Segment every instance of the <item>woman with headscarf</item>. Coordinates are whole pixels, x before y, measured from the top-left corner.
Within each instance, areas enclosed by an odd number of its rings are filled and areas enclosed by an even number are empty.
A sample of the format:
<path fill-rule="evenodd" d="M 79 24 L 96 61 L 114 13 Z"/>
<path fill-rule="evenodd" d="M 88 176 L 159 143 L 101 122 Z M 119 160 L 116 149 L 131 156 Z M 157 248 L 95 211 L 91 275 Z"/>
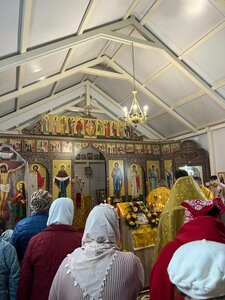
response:
<path fill-rule="evenodd" d="M 185 223 L 179 231 L 175 239 L 171 241 L 166 245 L 165 245 L 157 259 L 157 260 L 152 269 L 150 275 L 149 287 L 151 300 L 184 300 L 183 296 L 176 293 L 175 287 L 171 282 L 168 275 L 167 268 L 174 253 L 178 248 L 187 243 L 204 239 L 225 244 L 225 225 L 217 219 L 225 212 L 225 208 L 221 200 L 222 199 L 215 199 L 206 201 L 194 200 L 184 200 L 181 205 L 185 208 Z M 199 260 L 201 260 L 201 256 L 199 256 Z M 182 268 L 182 264 L 180 264 L 180 268 Z M 179 272 L 179 267 L 176 272 Z"/>
<path fill-rule="evenodd" d="M 51 203 L 52 199 L 52 195 L 46 190 L 39 189 L 31 195 L 30 206 L 32 213 L 28 217 L 24 218 L 18 222 L 14 228 L 11 240 L 11 244 L 16 248 L 18 259 L 21 265 L 30 239 L 35 235 L 42 231 L 46 226 L 48 218 L 48 213 Z"/>
<path fill-rule="evenodd" d="M 57 198 L 52 204 L 49 211 L 49 215 L 46 228 L 41 232 L 33 237 L 29 242 L 22 265 L 21 269 L 18 292 L 17 295 L 17 300 L 23 300 L 27 299 L 38 300 L 47 300 L 52 281 L 58 268 L 65 257 L 75 249 L 81 245 L 82 234 L 74 229 L 72 225 L 74 213 L 74 206 L 72 200 L 69 198 Z"/>
<path fill-rule="evenodd" d="M 78 248 L 71 254 L 65 258 L 57 272 L 52 285 L 49 296 L 49 300 L 69 300 L 73 299 L 80 300 L 84 299 L 87 300 L 135 300 L 142 289 L 144 278 L 143 268 L 139 259 L 132 252 L 121 252 L 117 245 L 120 239 L 119 226 L 118 217 L 113 206 L 106 204 L 95 206 L 89 215 L 86 224 L 82 241 L 82 247 Z"/>

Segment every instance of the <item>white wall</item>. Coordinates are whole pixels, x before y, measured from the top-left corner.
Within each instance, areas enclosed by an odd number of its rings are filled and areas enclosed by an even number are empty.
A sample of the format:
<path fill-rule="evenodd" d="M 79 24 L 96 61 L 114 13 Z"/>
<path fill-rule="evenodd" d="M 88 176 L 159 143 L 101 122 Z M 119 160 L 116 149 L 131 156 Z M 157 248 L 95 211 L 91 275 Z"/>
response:
<path fill-rule="evenodd" d="M 215 154 L 215 164 L 216 172 L 225 172 L 225 128 L 220 128 L 222 129 L 215 130 L 213 133 L 213 138 Z"/>
<path fill-rule="evenodd" d="M 206 132 L 205 134 L 203 134 L 190 138 L 184 140 L 192 140 L 196 142 L 199 146 L 199 147 L 204 149 L 208 151 L 209 151 L 208 146 L 208 140 Z M 184 141 L 183 139 L 182 141 Z"/>
<path fill-rule="evenodd" d="M 193 140 L 197 143 L 198 143 L 199 147 L 204 149 L 208 151 L 210 158 L 210 163 L 211 175 L 218 175 L 218 172 L 225 172 L 225 127 L 216 129 L 211 128 L 210 132 L 206 133 L 186 139 L 185 139 L 181 141 L 188 140 Z"/>

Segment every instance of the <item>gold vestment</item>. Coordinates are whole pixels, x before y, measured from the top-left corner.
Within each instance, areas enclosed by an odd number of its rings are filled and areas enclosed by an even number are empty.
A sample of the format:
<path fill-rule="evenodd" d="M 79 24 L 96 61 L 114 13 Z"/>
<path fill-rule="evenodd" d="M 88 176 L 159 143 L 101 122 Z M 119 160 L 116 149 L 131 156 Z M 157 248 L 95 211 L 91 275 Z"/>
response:
<path fill-rule="evenodd" d="M 168 200 L 161 214 L 157 234 L 157 238 L 154 250 L 154 261 L 156 260 L 161 250 L 165 244 L 174 239 L 184 222 L 184 215 L 185 209 L 180 205 L 184 200 L 193 199 L 197 199 L 206 200 L 206 196 L 203 193 L 195 180 L 190 176 L 184 176 L 186 177 L 181 177 L 177 179 L 172 189 Z"/>
<path fill-rule="evenodd" d="M 165 187 L 158 187 L 149 192 L 148 197 L 147 195 L 146 202 L 149 207 L 150 202 L 151 204 L 158 204 L 162 206 L 160 207 L 164 207 L 167 202 L 169 198 L 170 193 L 170 189 L 169 189 Z"/>
<path fill-rule="evenodd" d="M 214 196 L 210 189 L 206 188 L 208 187 L 202 186 L 201 189 L 202 193 L 203 192 L 207 199 L 211 199 L 210 200 L 214 198 Z"/>

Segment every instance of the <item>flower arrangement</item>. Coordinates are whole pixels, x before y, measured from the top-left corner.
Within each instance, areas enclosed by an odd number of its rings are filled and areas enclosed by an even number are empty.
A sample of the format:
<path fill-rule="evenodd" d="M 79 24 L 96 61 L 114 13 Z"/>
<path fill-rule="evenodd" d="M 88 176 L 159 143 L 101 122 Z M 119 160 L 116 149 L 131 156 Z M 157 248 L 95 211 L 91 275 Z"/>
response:
<path fill-rule="evenodd" d="M 146 216 L 147 216 L 148 220 L 149 223 L 152 228 L 158 227 L 160 215 L 160 212 L 151 212 L 149 211 Z"/>
<path fill-rule="evenodd" d="M 136 214 L 132 212 L 129 212 L 126 216 L 126 220 L 129 226 L 129 227 L 133 228 L 137 228 L 139 226 L 139 222 Z"/>
<path fill-rule="evenodd" d="M 138 214 L 144 214 L 144 215 L 146 218 L 146 220 L 151 227 L 153 228 L 157 227 L 159 223 L 160 213 L 158 212 L 153 212 L 148 210 L 143 203 L 144 202 L 134 202 L 130 204 L 129 203 L 129 207 L 127 215 L 125 217 L 127 223 L 130 228 L 135 229 L 133 228 L 137 228 L 141 225 L 139 220 L 138 218 Z"/>

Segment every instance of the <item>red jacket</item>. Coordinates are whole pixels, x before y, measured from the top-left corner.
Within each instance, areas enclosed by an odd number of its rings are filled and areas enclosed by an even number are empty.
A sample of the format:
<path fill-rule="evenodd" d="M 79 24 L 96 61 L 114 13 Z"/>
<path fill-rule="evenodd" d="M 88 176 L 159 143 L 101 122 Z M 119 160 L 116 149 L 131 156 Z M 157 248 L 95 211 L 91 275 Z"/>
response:
<path fill-rule="evenodd" d="M 21 269 L 19 284 L 17 295 L 17 300 L 48 300 L 48 296 L 53 279 L 58 268 L 66 255 L 74 251 L 76 248 L 81 246 L 82 233 L 76 231 L 71 225 L 51 225 L 33 237 L 30 241 L 27 248 Z"/>
<path fill-rule="evenodd" d="M 182 226 L 174 240 L 165 245 L 152 269 L 150 276 L 150 280 L 149 284 L 150 294 L 151 300 L 180 300 L 185 299 L 181 296 L 176 294 L 174 286 L 170 281 L 167 271 L 168 265 L 174 253 L 178 248 L 186 243 L 198 240 L 206 239 L 207 240 L 223 243 L 225 244 L 225 227 L 223 223 L 215 218 L 210 216 L 200 216 L 187 223 Z"/>

